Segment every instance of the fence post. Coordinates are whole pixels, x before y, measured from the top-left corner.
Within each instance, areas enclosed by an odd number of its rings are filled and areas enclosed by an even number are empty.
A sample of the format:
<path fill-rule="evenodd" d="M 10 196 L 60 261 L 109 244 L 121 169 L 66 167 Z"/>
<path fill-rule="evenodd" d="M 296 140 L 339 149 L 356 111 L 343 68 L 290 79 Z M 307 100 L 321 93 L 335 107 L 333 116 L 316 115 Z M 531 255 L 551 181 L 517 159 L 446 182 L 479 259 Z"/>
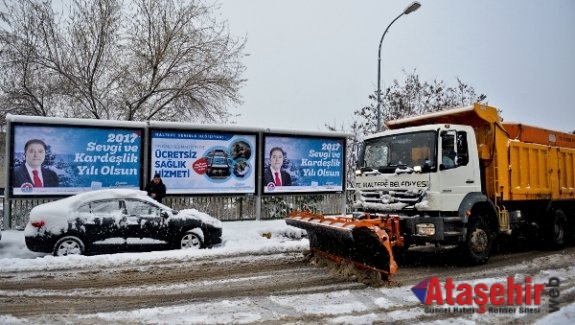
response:
<path fill-rule="evenodd" d="M 256 221 L 260 221 L 261 219 L 261 195 L 257 195 L 256 198 Z"/>
<path fill-rule="evenodd" d="M 2 218 L 0 218 L 0 228 L 9 229 L 10 229 L 10 203 L 6 204 L 6 201 L 4 196 L 2 196 Z"/>

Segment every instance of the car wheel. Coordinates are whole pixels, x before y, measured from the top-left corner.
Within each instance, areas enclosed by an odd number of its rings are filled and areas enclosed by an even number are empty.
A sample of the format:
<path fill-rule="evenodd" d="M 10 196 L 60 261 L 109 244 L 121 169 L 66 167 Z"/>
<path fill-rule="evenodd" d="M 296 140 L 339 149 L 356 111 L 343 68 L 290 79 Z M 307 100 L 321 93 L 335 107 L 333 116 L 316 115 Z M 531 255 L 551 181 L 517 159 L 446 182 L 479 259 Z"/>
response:
<path fill-rule="evenodd" d="M 201 232 L 202 231 L 198 230 L 194 229 L 194 230 L 187 231 L 180 239 L 179 248 L 184 249 L 199 249 L 203 247 L 203 242 Z"/>
<path fill-rule="evenodd" d="M 56 256 L 81 255 L 83 255 L 85 251 L 85 246 L 83 242 L 79 238 L 72 236 L 66 236 L 57 241 L 54 246 L 54 250 L 53 255 Z"/>

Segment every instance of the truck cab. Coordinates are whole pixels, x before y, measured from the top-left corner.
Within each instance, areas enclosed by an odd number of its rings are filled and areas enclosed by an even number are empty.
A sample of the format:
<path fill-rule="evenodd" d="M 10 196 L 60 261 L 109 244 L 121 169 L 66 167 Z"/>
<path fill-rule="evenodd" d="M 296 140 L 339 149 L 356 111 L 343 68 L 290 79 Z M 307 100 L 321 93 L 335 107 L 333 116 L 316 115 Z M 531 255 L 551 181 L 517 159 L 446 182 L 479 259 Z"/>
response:
<path fill-rule="evenodd" d="M 421 244 L 428 242 L 455 244 L 464 240 L 466 235 L 465 226 L 466 221 L 465 208 L 474 197 L 481 196 L 481 178 L 474 129 L 468 125 L 445 124 L 431 124 L 386 131 L 367 137 L 360 151 L 356 172 L 356 199 L 353 208 L 358 212 L 376 212 L 399 216 L 402 230 L 409 244 Z"/>

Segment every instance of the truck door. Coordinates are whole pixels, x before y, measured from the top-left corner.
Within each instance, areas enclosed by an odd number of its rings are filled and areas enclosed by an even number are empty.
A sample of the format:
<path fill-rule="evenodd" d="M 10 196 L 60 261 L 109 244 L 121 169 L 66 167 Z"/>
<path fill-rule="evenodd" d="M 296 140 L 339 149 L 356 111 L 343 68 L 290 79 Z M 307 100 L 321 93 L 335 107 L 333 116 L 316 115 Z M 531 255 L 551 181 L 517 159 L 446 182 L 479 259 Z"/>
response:
<path fill-rule="evenodd" d="M 441 157 L 439 157 L 440 168 L 439 169 L 440 188 L 442 200 L 442 211 L 457 211 L 462 200 L 468 193 L 477 191 L 480 186 L 476 180 L 475 171 L 469 161 L 468 133 L 464 131 L 450 130 L 440 132 L 440 147 Z"/>

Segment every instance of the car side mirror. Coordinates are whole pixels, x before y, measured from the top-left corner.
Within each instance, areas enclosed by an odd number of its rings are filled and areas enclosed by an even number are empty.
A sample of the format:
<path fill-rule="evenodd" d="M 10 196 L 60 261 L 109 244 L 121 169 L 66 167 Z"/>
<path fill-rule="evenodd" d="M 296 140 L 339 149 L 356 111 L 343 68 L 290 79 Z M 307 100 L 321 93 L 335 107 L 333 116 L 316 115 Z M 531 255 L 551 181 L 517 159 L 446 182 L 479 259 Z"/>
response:
<path fill-rule="evenodd" d="M 161 210 L 160 216 L 165 219 L 167 219 L 169 216 L 168 212 L 164 210 L 162 212 Z"/>

